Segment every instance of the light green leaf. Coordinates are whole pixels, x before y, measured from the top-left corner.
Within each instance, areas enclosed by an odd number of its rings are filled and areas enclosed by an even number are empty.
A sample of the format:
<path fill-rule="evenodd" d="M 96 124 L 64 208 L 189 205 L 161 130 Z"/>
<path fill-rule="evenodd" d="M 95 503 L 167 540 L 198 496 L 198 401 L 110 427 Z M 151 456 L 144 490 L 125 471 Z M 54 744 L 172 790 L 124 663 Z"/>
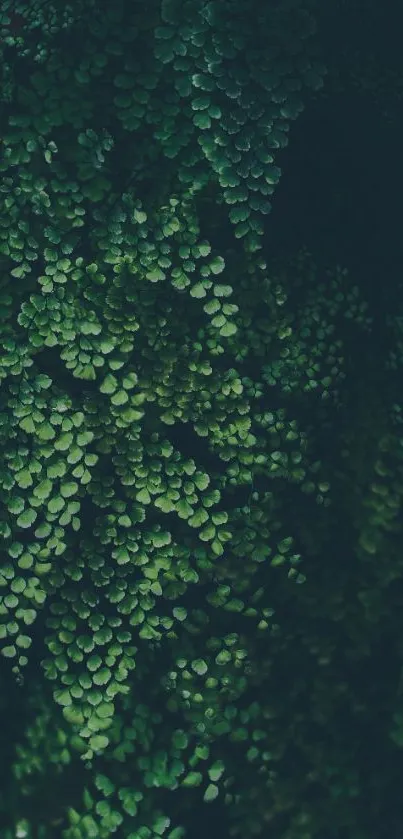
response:
<path fill-rule="evenodd" d="M 90 746 L 94 751 L 103 750 L 108 746 L 109 742 L 109 738 L 104 735 L 97 734 L 91 737 L 89 742 Z"/>
<path fill-rule="evenodd" d="M 194 512 L 193 508 L 190 505 L 185 499 L 180 499 L 176 504 L 176 509 L 179 517 L 183 519 L 188 519 Z"/>
<path fill-rule="evenodd" d="M 147 220 L 147 214 L 143 211 L 136 209 L 135 209 L 133 213 L 133 218 L 138 224 L 142 224 L 146 222 Z"/>
<path fill-rule="evenodd" d="M 220 779 L 225 769 L 225 766 L 222 760 L 218 760 L 208 769 L 208 774 L 211 781 L 216 781 Z"/>
<path fill-rule="evenodd" d="M 203 541 L 208 541 L 214 538 L 214 537 L 216 533 L 216 529 L 213 525 L 209 523 L 206 527 L 201 530 L 199 534 L 199 538 Z"/>
<path fill-rule="evenodd" d="M 109 778 L 102 774 L 98 773 L 95 777 L 95 785 L 100 792 L 102 792 L 105 797 L 112 795 L 115 790 L 115 786 Z"/>
<path fill-rule="evenodd" d="M 128 395 L 125 390 L 120 390 L 116 392 L 116 393 L 112 395 L 111 400 L 112 404 L 119 406 L 125 404 L 129 401 L 129 399 Z"/>
<path fill-rule="evenodd" d="M 17 652 L 16 648 L 14 645 L 10 645 L 1 649 L 1 653 L 4 657 L 9 658 L 16 656 Z"/>
<path fill-rule="evenodd" d="M 157 498 L 154 503 L 156 507 L 160 509 L 164 512 L 167 513 L 171 512 L 175 510 L 175 505 L 172 501 L 166 494 Z"/>
<path fill-rule="evenodd" d="M 70 497 L 76 493 L 78 489 L 78 484 L 73 481 L 69 482 L 61 483 L 60 489 L 60 493 L 64 499 Z"/>
<path fill-rule="evenodd" d="M 218 539 L 214 539 L 212 543 L 211 544 L 211 548 L 213 552 L 216 556 L 222 556 L 224 552 L 224 549 L 221 543 Z"/>
<path fill-rule="evenodd" d="M 68 450 L 71 446 L 73 442 L 73 435 L 69 432 L 67 433 L 63 433 L 54 443 L 54 448 L 57 450 L 64 451 Z"/>
<path fill-rule="evenodd" d="M 216 799 L 219 793 L 219 791 L 218 787 L 214 784 L 209 784 L 204 794 L 203 799 L 206 802 L 210 802 Z"/>
<path fill-rule="evenodd" d="M 115 392 L 119 384 L 117 378 L 111 374 L 108 374 L 103 381 L 100 386 L 100 393 L 111 394 Z"/>
<path fill-rule="evenodd" d="M 21 488 L 27 488 L 32 486 L 33 482 L 32 477 L 28 469 L 21 469 L 16 475 L 16 480 L 18 484 Z"/>
<path fill-rule="evenodd" d="M 12 497 L 7 503 L 7 507 L 10 512 L 16 515 L 20 513 L 24 510 L 25 504 L 24 499 L 20 497 Z"/>
<path fill-rule="evenodd" d="M 192 478 L 195 484 L 199 490 L 203 491 L 209 486 L 210 482 L 210 478 L 208 474 L 199 472 Z"/>
<path fill-rule="evenodd" d="M 225 337 L 229 337 L 237 332 L 238 330 L 237 326 L 233 323 L 229 321 L 227 321 L 221 328 L 219 331 L 220 336 Z"/>
<path fill-rule="evenodd" d="M 21 428 L 28 433 L 32 433 L 35 432 L 35 424 L 31 416 L 28 416 L 19 422 L 20 429 Z"/>
<path fill-rule="evenodd" d="M 207 112 L 202 112 L 200 113 L 196 113 L 193 118 L 193 122 L 195 126 L 203 130 L 207 129 L 211 127 L 211 121 L 210 117 Z"/>
<path fill-rule="evenodd" d="M 213 259 L 209 264 L 210 269 L 212 273 L 216 275 L 220 273 L 224 270 L 225 266 L 225 262 L 222 256 L 217 256 L 213 258 Z"/>
<path fill-rule="evenodd" d="M 204 286 L 200 281 L 199 283 L 197 283 L 191 288 L 190 292 L 190 296 L 194 297 L 195 298 L 202 298 L 206 296 L 206 290 Z"/>
<path fill-rule="evenodd" d="M 48 479 L 44 479 L 35 487 L 33 491 L 33 495 L 41 499 L 46 499 L 51 492 L 52 488 L 52 482 Z"/>
<path fill-rule="evenodd" d="M 137 493 L 135 497 L 137 501 L 141 503 L 148 504 L 151 502 L 151 496 L 147 488 L 143 488 Z"/>
<path fill-rule="evenodd" d="M 60 689 L 55 691 L 53 695 L 55 702 L 60 705 L 64 706 L 68 706 L 72 705 L 72 700 L 71 695 L 69 690 Z"/>
<path fill-rule="evenodd" d="M 182 780 L 182 785 L 188 787 L 192 787 L 199 786 L 202 781 L 203 777 L 200 772 L 191 772 Z"/>
<path fill-rule="evenodd" d="M 94 438 L 94 433 L 91 431 L 86 430 L 88 431 L 83 431 L 78 434 L 77 437 L 77 444 L 80 446 L 84 446 L 91 442 Z"/>
<path fill-rule="evenodd" d="M 104 339 L 102 340 L 101 340 L 98 346 L 102 354 L 109 354 L 113 350 L 115 345 L 112 340 Z"/>
<path fill-rule="evenodd" d="M 201 659 L 197 659 L 191 663 L 191 666 L 194 671 L 195 672 L 199 675 L 203 675 L 207 672 L 208 668 L 208 667 L 207 663 L 203 660 Z"/>
<path fill-rule="evenodd" d="M 55 478 L 60 477 L 60 478 L 64 476 L 67 470 L 66 465 L 63 461 L 57 461 L 49 466 L 48 465 L 47 472 L 47 476 L 52 479 Z"/>
<path fill-rule="evenodd" d="M 230 285 L 216 284 L 213 288 L 213 292 L 216 297 L 229 297 L 233 293 L 233 289 Z"/>
<path fill-rule="evenodd" d="M 17 525 L 21 527 L 26 528 L 30 527 L 37 518 L 37 512 L 31 508 L 29 508 L 21 514 L 17 519 Z"/>
<path fill-rule="evenodd" d="M 43 422 L 37 429 L 37 435 L 39 439 L 46 441 L 53 439 L 56 435 L 55 430 L 49 422 Z"/>
<path fill-rule="evenodd" d="M 146 277 L 149 281 L 154 282 L 163 281 L 166 277 L 166 275 L 162 270 L 157 267 L 156 266 L 153 270 L 149 271 L 146 273 Z"/>
<path fill-rule="evenodd" d="M 180 621 L 182 621 L 186 619 L 187 615 L 187 610 L 183 607 L 174 607 L 173 610 L 173 614 L 176 619 Z"/>
<path fill-rule="evenodd" d="M 127 390 L 129 390 L 133 388 L 138 382 L 138 377 L 134 372 L 130 372 L 123 377 L 123 382 L 122 380 L 123 387 Z"/>
<path fill-rule="evenodd" d="M 192 527 L 198 527 L 205 523 L 208 519 L 208 515 L 204 508 L 199 508 L 192 517 L 188 519 L 188 524 Z"/>
<path fill-rule="evenodd" d="M 48 509 L 50 513 L 55 514 L 61 511 L 64 507 L 65 503 L 63 499 L 59 496 L 57 496 L 49 500 L 48 507 Z"/>
<path fill-rule="evenodd" d="M 231 661 L 231 655 L 229 651 L 227 650 L 223 650 L 217 655 L 215 660 L 217 664 L 221 666 Z"/>
<path fill-rule="evenodd" d="M 115 709 L 115 705 L 111 702 L 103 702 L 96 707 L 96 714 L 102 719 L 107 719 L 113 716 Z"/>

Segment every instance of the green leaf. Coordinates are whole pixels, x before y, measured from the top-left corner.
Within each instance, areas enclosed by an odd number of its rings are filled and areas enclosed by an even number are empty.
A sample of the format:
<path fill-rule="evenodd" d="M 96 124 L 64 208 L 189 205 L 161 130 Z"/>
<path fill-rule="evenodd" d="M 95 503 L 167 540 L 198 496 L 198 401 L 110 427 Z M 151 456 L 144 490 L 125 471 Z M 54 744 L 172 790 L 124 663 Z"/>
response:
<path fill-rule="evenodd" d="M 55 691 L 53 695 L 56 703 L 63 706 L 68 706 L 72 705 L 72 700 L 71 695 L 69 690 L 60 689 Z"/>
<path fill-rule="evenodd" d="M 191 772 L 181 781 L 182 785 L 188 787 L 192 787 L 199 786 L 203 779 L 202 773 L 198 772 Z"/>
<path fill-rule="evenodd" d="M 47 470 L 47 474 L 48 478 L 55 478 L 60 477 L 60 478 L 64 476 L 67 470 L 66 465 L 63 461 L 57 461 L 49 466 L 48 466 Z"/>
<path fill-rule="evenodd" d="M 20 429 L 21 428 L 28 433 L 31 433 L 35 432 L 35 424 L 31 416 L 28 416 L 19 422 Z"/>
<path fill-rule="evenodd" d="M 104 702 L 97 706 L 96 711 L 97 715 L 102 719 L 106 719 L 112 717 L 114 713 L 115 709 L 113 702 Z"/>
<path fill-rule="evenodd" d="M 217 655 L 215 660 L 217 664 L 221 666 L 231 661 L 231 655 L 229 651 L 227 650 L 223 650 Z"/>
<path fill-rule="evenodd" d="M 102 354 L 108 354 L 114 350 L 115 344 L 111 341 L 113 340 L 104 339 L 102 340 L 101 340 L 98 346 Z"/>
<path fill-rule="evenodd" d="M 4 657 L 9 658 L 16 656 L 17 652 L 16 648 L 14 645 L 10 645 L 5 647 L 1 649 L 1 653 Z"/>
<path fill-rule="evenodd" d="M 172 538 L 170 531 L 160 531 L 158 532 L 153 532 L 151 535 L 152 541 L 154 546 L 158 548 L 166 545 L 171 544 Z"/>
<path fill-rule="evenodd" d="M 210 768 L 208 771 L 208 774 L 211 781 L 216 781 L 220 779 L 225 769 L 225 766 L 222 760 L 217 760 Z"/>
<path fill-rule="evenodd" d="M 229 297 L 233 293 L 233 289 L 232 286 L 228 285 L 220 284 L 216 284 L 213 288 L 213 292 L 216 297 Z"/>
<path fill-rule="evenodd" d="M 24 578 L 20 577 L 15 577 L 12 581 L 10 586 L 11 590 L 14 594 L 19 594 L 23 592 L 26 587 L 27 584 Z"/>
<path fill-rule="evenodd" d="M 127 390 L 129 390 L 135 387 L 138 382 L 138 376 L 134 372 L 130 372 L 124 376 L 122 381 L 123 387 Z"/>
<path fill-rule="evenodd" d="M 33 495 L 41 499 L 46 499 L 49 495 L 52 489 L 52 482 L 48 479 L 44 479 L 35 487 L 33 491 Z"/>
<path fill-rule="evenodd" d="M 208 487 L 210 483 L 210 478 L 208 474 L 199 472 L 194 476 L 193 480 L 195 484 L 200 491 L 204 491 Z"/>
<path fill-rule="evenodd" d="M 24 528 L 29 528 L 37 518 L 37 512 L 31 508 L 29 508 L 21 514 L 17 519 L 17 525 Z"/>
<path fill-rule="evenodd" d="M 20 513 L 24 510 L 25 504 L 24 499 L 20 497 L 14 497 L 8 500 L 7 506 L 8 510 L 12 513 L 16 515 Z"/>
<path fill-rule="evenodd" d="M 64 451 L 68 450 L 71 446 L 73 442 L 73 436 L 69 431 L 68 433 L 64 433 L 55 441 L 53 445 L 56 450 Z"/>
<path fill-rule="evenodd" d="M 208 668 L 208 667 L 207 663 L 203 660 L 202 659 L 198 659 L 194 661 L 191 664 L 192 669 L 199 675 L 203 675 L 207 672 Z"/>
<path fill-rule="evenodd" d="M 138 810 L 138 806 L 136 798 L 134 793 L 128 792 L 124 797 L 122 803 L 123 810 L 131 816 L 135 816 Z"/>
<path fill-rule="evenodd" d="M 21 488 L 27 488 L 32 486 L 33 482 L 32 477 L 28 469 L 21 469 L 16 475 L 16 480 L 18 484 Z"/>
<path fill-rule="evenodd" d="M 143 488 L 137 493 L 135 497 L 137 501 L 141 503 L 148 504 L 151 502 L 151 496 L 147 488 Z"/>
<path fill-rule="evenodd" d="M 208 515 L 206 511 L 202 508 L 197 509 L 195 513 L 192 517 L 188 519 L 188 524 L 192 527 L 198 527 L 204 524 L 208 519 Z"/>
<path fill-rule="evenodd" d="M 175 748 L 181 749 L 181 750 L 186 748 L 188 744 L 188 737 L 186 733 L 181 729 L 179 729 L 174 732 L 172 739 L 173 744 Z"/>
<path fill-rule="evenodd" d="M 99 686 L 107 684 L 111 678 L 111 672 L 108 668 L 104 667 L 97 671 L 93 676 L 93 683 Z"/>
<path fill-rule="evenodd" d="M 218 311 L 220 310 L 221 306 L 220 300 L 214 299 L 207 303 L 203 306 L 203 310 L 208 314 L 214 314 Z"/>
<path fill-rule="evenodd" d="M 83 451 L 79 446 L 75 445 L 73 445 L 71 450 L 70 451 L 67 456 L 67 462 L 70 464 L 74 465 L 81 460 L 81 459 L 83 455 Z"/>
<path fill-rule="evenodd" d="M 209 264 L 210 269 L 212 273 L 216 275 L 220 273 L 224 270 L 225 266 L 225 262 L 222 256 L 217 256 L 213 258 L 213 259 Z"/>
<path fill-rule="evenodd" d="M 229 216 L 230 220 L 233 224 L 237 224 L 238 222 L 242 222 L 246 221 L 249 217 L 251 212 L 249 206 L 239 206 L 231 208 L 229 212 Z"/>
<path fill-rule="evenodd" d="M 53 439 L 56 435 L 55 430 L 49 422 L 43 422 L 37 429 L 37 435 L 39 439 L 46 441 Z"/>
<path fill-rule="evenodd" d="M 147 214 L 143 211 L 136 209 L 135 209 L 133 213 L 133 219 L 139 224 L 144 224 L 147 220 Z"/>
<path fill-rule="evenodd" d="M 102 660 L 100 656 L 98 655 L 93 655 L 88 659 L 87 664 L 87 668 L 92 672 L 96 671 L 101 665 L 102 664 Z"/>
<path fill-rule="evenodd" d="M 162 836 L 165 831 L 169 826 L 171 822 L 170 818 L 162 815 L 156 818 L 158 819 L 154 822 L 153 827 L 154 832 L 159 836 Z"/>
<path fill-rule="evenodd" d="M 156 267 L 152 270 L 146 273 L 146 277 L 149 281 L 153 282 L 157 282 L 165 279 L 166 278 L 166 274 L 160 269 Z"/>
<path fill-rule="evenodd" d="M 237 332 L 238 330 L 237 326 L 233 323 L 229 321 L 227 321 L 221 328 L 219 331 L 220 336 L 225 337 L 229 337 Z"/>
<path fill-rule="evenodd" d="M 207 129 L 211 127 L 211 120 L 208 112 L 203 112 L 199 113 L 196 113 L 193 118 L 193 122 L 195 126 L 203 130 Z"/>
<path fill-rule="evenodd" d="M 104 735 L 97 734 L 91 737 L 89 742 L 90 746 L 94 751 L 103 750 L 108 746 L 109 742 L 109 738 Z"/>
<path fill-rule="evenodd" d="M 64 508 L 65 504 L 64 500 L 59 496 L 57 496 L 49 500 L 48 507 L 49 513 L 55 514 L 59 512 Z"/>
<path fill-rule="evenodd" d="M 214 784 L 209 784 L 204 794 L 203 799 L 206 802 L 210 802 L 216 799 L 219 793 L 219 791 L 218 787 Z"/>
<path fill-rule="evenodd" d="M 106 394 L 111 394 L 115 392 L 119 384 L 117 378 L 111 374 L 108 374 L 103 381 L 100 386 L 100 392 Z"/>
<path fill-rule="evenodd" d="M 176 504 L 176 510 L 179 517 L 183 519 L 187 519 L 194 514 L 194 510 L 187 501 L 186 499 L 180 499 Z"/>
<path fill-rule="evenodd" d="M 207 256 L 211 253 L 211 245 L 206 241 L 202 241 L 204 242 L 200 242 L 197 246 L 200 256 L 206 257 Z"/>
<path fill-rule="evenodd" d="M 201 298 L 205 297 L 207 293 L 205 288 L 203 284 L 201 282 L 197 283 L 191 288 L 190 292 L 190 296 L 191 296 L 195 298 Z"/>
<path fill-rule="evenodd" d="M 18 266 L 11 270 L 11 276 L 18 278 L 20 278 L 24 276 L 25 272 L 25 268 L 22 266 Z"/>
<path fill-rule="evenodd" d="M 23 620 L 26 626 L 31 625 L 32 625 L 36 619 L 37 613 L 34 609 L 24 609 L 23 616 Z"/>
<path fill-rule="evenodd" d="M 98 790 L 103 793 L 104 797 L 108 797 L 113 794 L 115 790 L 115 786 L 109 778 L 102 774 L 98 773 L 95 777 L 95 785 Z"/>
<path fill-rule="evenodd" d="M 68 723 L 76 725 L 80 725 L 84 724 L 85 719 L 82 711 L 78 708 L 71 705 L 64 707 L 62 712 L 64 717 Z"/>
<path fill-rule="evenodd" d="M 214 327 L 217 328 L 223 328 L 227 321 L 223 313 L 220 313 L 213 318 L 211 322 Z"/>
<path fill-rule="evenodd" d="M 173 614 L 176 619 L 180 621 L 182 621 L 186 619 L 187 615 L 187 610 L 183 607 L 174 607 L 173 610 Z"/>
<path fill-rule="evenodd" d="M 144 624 L 139 632 L 139 637 L 143 639 L 150 640 L 160 640 L 161 634 L 150 625 L 148 623 L 144 623 Z"/>
<path fill-rule="evenodd" d="M 172 501 L 166 494 L 157 498 L 154 503 L 156 507 L 160 509 L 165 513 L 171 512 L 175 510 L 175 505 Z"/>
<path fill-rule="evenodd" d="M 216 556 L 222 556 L 224 552 L 224 549 L 221 543 L 218 539 L 214 539 L 212 543 L 211 544 L 211 548 L 213 552 Z"/>
<path fill-rule="evenodd" d="M 128 395 L 125 390 L 120 390 L 116 392 L 116 393 L 112 395 L 111 400 L 112 404 L 119 406 L 125 404 L 129 401 L 129 399 Z"/>
<path fill-rule="evenodd" d="M 60 489 L 60 493 L 63 498 L 69 498 L 77 492 L 78 488 L 78 484 L 73 481 L 69 481 L 71 482 L 66 482 L 61 484 Z"/>

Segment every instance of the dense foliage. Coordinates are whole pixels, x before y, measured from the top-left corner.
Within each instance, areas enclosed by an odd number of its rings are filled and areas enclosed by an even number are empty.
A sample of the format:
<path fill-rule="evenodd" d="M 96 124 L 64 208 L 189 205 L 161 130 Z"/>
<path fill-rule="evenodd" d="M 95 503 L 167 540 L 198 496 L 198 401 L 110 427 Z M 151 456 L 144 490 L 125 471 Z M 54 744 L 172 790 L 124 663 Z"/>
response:
<path fill-rule="evenodd" d="M 334 3 L 330 17 L 315 0 L 185 0 L 48 3 L 1 1 L 0 304 L 0 651 L 0 839 L 105 839 L 113 834 L 124 839 L 195 839 L 202 835 L 283 839 L 365 839 L 400 836 L 403 823 L 401 796 L 403 729 L 400 616 L 403 605 L 401 515 L 403 492 L 403 288 L 392 273 L 374 286 L 349 256 L 355 228 L 336 230 L 336 261 L 325 242 L 295 243 L 290 203 L 283 199 L 282 247 L 276 245 L 276 196 L 289 143 L 306 108 L 327 108 L 339 91 L 370 92 L 371 111 L 381 119 L 384 87 L 400 78 L 397 67 L 379 72 L 348 41 L 342 58 L 330 50 L 329 35 L 349 17 L 344 2 Z M 392 123 L 401 97 L 397 88 L 386 104 Z M 378 5 L 369 4 L 375 32 Z"/>

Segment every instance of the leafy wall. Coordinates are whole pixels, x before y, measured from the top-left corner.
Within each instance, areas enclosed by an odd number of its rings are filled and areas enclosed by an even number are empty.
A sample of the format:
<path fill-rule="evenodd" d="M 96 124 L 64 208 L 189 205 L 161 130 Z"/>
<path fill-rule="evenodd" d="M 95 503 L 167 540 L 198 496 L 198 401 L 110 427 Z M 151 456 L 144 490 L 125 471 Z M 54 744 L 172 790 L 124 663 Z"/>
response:
<path fill-rule="evenodd" d="M 14 4 L 1 2 L 2 49 L 0 260 L 1 399 L 0 548 L 1 744 L 0 836 L 51 839 L 194 837 L 206 829 L 218 836 L 262 835 L 282 839 L 355 839 L 399 835 L 402 726 L 399 625 L 402 601 L 401 512 L 403 485 L 401 397 L 402 299 L 393 277 L 374 291 L 345 265 L 329 260 L 322 246 L 275 249 L 276 192 L 281 190 L 281 162 L 303 113 L 333 84 L 323 54 L 325 24 L 314 4 L 288 0 L 263 5 L 247 0 L 129 3 Z"/>

